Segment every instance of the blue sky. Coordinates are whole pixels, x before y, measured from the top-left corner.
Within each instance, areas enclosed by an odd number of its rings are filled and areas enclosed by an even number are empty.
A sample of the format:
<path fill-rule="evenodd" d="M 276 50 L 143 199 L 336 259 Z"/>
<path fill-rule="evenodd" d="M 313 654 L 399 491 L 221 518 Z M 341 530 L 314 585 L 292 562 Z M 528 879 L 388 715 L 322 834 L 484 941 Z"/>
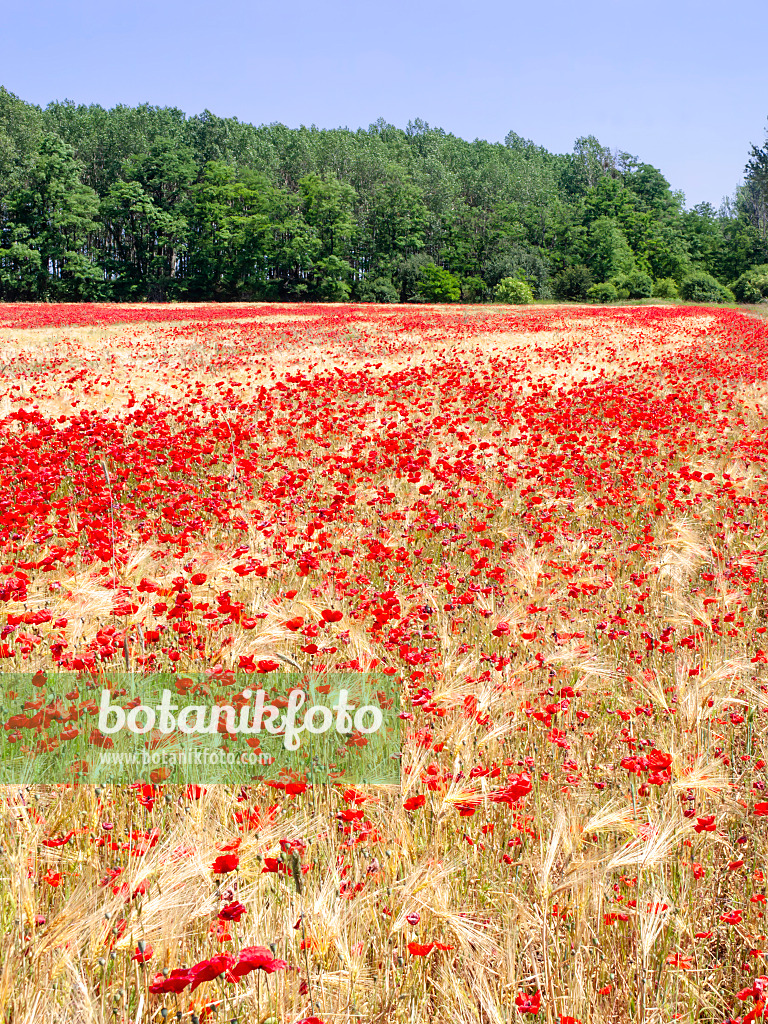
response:
<path fill-rule="evenodd" d="M 344 0 L 183 0 L 133 0 L 117 4 L 79 0 L 2 0 L 3 47 L 0 83 L 24 99 L 43 105 L 54 98 L 108 106 L 146 102 L 179 107 L 191 115 L 205 110 L 259 124 L 278 121 L 291 126 L 366 127 L 380 117 L 400 127 L 417 117 L 462 137 L 502 141 L 510 129 L 556 152 L 570 151 L 577 136 L 593 134 L 606 146 L 625 150 L 660 168 L 673 187 L 684 191 L 688 207 L 705 200 L 716 205 L 740 183 L 751 143 L 764 143 L 768 112 L 768 63 L 758 55 L 768 27 L 768 7 L 760 0 L 726 4 L 721 0 L 552 0 L 545 4 L 516 0 L 486 0 L 477 7 L 451 0 L 390 0 L 385 4 Z"/>

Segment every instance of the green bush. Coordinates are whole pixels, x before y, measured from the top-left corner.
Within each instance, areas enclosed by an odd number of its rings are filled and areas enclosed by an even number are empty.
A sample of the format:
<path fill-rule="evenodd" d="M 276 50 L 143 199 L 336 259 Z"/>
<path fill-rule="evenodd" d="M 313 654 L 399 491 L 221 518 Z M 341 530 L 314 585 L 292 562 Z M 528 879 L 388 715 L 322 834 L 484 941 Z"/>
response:
<path fill-rule="evenodd" d="M 763 297 L 762 291 L 749 273 L 745 273 L 738 278 L 732 287 L 737 302 L 744 304 L 754 304 L 760 302 Z"/>
<path fill-rule="evenodd" d="M 652 294 L 653 284 L 651 277 L 641 271 L 636 271 L 628 275 L 628 286 L 630 294 L 630 298 L 638 299 L 651 297 Z"/>
<path fill-rule="evenodd" d="M 741 303 L 750 304 L 761 302 L 763 298 L 768 298 L 768 266 L 764 265 L 752 268 L 740 276 L 732 286 L 733 291 L 737 301 Z"/>
<path fill-rule="evenodd" d="M 558 299 L 584 301 L 587 297 L 587 292 L 594 282 L 589 269 L 581 264 L 564 268 L 553 281 L 553 292 Z"/>
<path fill-rule="evenodd" d="M 517 278 L 507 277 L 501 279 L 494 291 L 494 297 L 497 302 L 508 304 L 529 304 L 534 302 L 534 296 L 532 290 L 527 282 Z"/>
<path fill-rule="evenodd" d="M 680 288 L 680 295 L 684 300 L 699 303 L 723 303 L 736 301 L 733 292 L 719 283 L 714 277 L 702 271 L 695 271 L 687 276 L 683 281 Z"/>
<path fill-rule="evenodd" d="M 587 296 L 592 303 L 603 304 L 614 302 L 618 300 L 618 292 L 614 284 L 607 282 L 594 285 L 588 289 Z"/>
<path fill-rule="evenodd" d="M 652 295 L 659 298 L 673 299 L 679 297 L 679 291 L 675 280 L 671 278 L 663 278 L 658 280 L 654 283 Z"/>
<path fill-rule="evenodd" d="M 471 303 L 479 303 L 485 301 L 489 295 L 490 289 L 484 280 L 478 276 L 471 276 L 464 279 L 461 283 L 461 297 L 464 302 Z"/>
<path fill-rule="evenodd" d="M 633 273 L 613 276 L 610 281 L 616 286 L 619 299 L 633 298 L 634 299 L 651 297 L 653 286 L 652 279 L 642 271 L 633 271 Z"/>
<path fill-rule="evenodd" d="M 384 277 L 378 277 L 372 280 L 366 278 L 357 285 L 356 290 L 359 301 L 375 303 L 396 303 L 400 301 L 400 297 L 397 291 L 389 279 Z"/>
<path fill-rule="evenodd" d="M 428 302 L 443 303 L 459 301 L 461 297 L 461 286 L 459 278 L 446 269 L 437 266 L 433 263 L 429 263 L 421 268 L 418 279 L 420 293 Z"/>

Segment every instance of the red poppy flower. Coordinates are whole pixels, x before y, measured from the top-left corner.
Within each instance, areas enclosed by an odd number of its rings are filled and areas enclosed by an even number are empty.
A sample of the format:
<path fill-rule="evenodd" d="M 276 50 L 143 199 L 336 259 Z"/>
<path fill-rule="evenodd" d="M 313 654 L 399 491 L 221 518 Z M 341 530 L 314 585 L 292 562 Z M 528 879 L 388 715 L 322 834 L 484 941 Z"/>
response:
<path fill-rule="evenodd" d="M 654 749 L 647 756 L 647 760 L 648 766 L 651 771 L 662 771 L 670 767 L 672 763 L 672 757 L 669 753 L 665 753 Z"/>
<path fill-rule="evenodd" d="M 200 962 L 189 969 L 191 984 L 191 993 L 204 982 L 213 980 L 230 969 L 236 963 L 233 955 L 229 953 L 220 953 L 209 959 Z"/>
<path fill-rule="evenodd" d="M 533 1015 L 538 1014 L 541 1007 L 541 996 L 539 990 L 537 990 L 531 997 L 520 992 L 515 999 L 515 1004 L 521 1014 L 529 1014 Z"/>
<path fill-rule="evenodd" d="M 705 815 L 707 816 L 697 817 L 697 823 L 694 827 L 694 830 L 698 833 L 705 832 L 703 831 L 712 832 L 716 831 L 715 816 L 713 815 Z"/>
<path fill-rule="evenodd" d="M 426 798 L 423 794 L 406 799 L 403 803 L 403 808 L 408 811 L 411 811 L 419 808 L 425 805 Z"/>
<path fill-rule="evenodd" d="M 236 870 L 238 868 L 240 859 L 238 854 L 233 853 L 231 854 L 223 854 L 217 857 L 212 866 L 212 871 L 216 874 L 226 874 Z"/>
<path fill-rule="evenodd" d="M 417 956 L 426 956 L 434 949 L 445 951 L 454 949 L 452 945 L 446 944 L 436 941 L 425 944 L 421 944 L 413 941 L 408 943 L 407 947 L 410 954 Z"/>
<path fill-rule="evenodd" d="M 46 839 L 42 841 L 42 846 L 49 848 L 57 848 L 66 845 L 71 840 L 75 833 L 73 829 L 65 836 L 55 839 Z"/>
<path fill-rule="evenodd" d="M 242 917 L 247 913 L 246 907 L 240 902 L 235 901 L 225 905 L 219 910 L 218 915 L 219 919 L 226 921 L 232 921 L 239 922 Z"/>
<path fill-rule="evenodd" d="M 183 991 L 192 981 L 192 977 L 189 969 L 173 969 L 167 977 L 160 973 L 156 974 L 154 980 L 149 987 L 149 991 L 154 994 L 176 993 L 177 994 Z"/>
<path fill-rule="evenodd" d="M 263 970 L 267 975 L 287 968 L 287 962 L 281 959 L 276 959 L 269 949 L 261 946 L 243 947 L 236 963 L 231 966 L 227 974 L 227 981 L 234 982 L 255 970 Z"/>

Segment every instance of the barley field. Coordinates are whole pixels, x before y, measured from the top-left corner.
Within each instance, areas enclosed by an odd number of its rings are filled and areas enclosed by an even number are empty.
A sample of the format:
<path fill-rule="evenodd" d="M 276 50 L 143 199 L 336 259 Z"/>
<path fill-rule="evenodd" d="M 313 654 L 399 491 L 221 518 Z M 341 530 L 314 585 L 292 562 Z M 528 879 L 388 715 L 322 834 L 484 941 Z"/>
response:
<path fill-rule="evenodd" d="M 157 770 L 122 786 L 80 781 L 76 760 L 68 783 L 4 785 L 0 805 L 1 1024 L 145 1024 L 162 1021 L 228 1024 L 422 1024 L 749 1022 L 762 1018 L 768 985 L 766 912 L 768 647 L 767 564 L 768 324 L 732 310 L 680 307 L 237 306 L 0 306 L 0 645 L 2 749 L 31 759 L 74 742 L 100 745 L 94 695 L 109 672 L 171 674 L 181 695 L 197 677 L 210 698 L 296 670 L 314 679 L 338 672 L 384 672 L 400 693 L 399 784 L 376 786 L 289 779 L 253 784 L 177 784 Z M 57 674 L 74 680 L 65 695 L 54 690 Z M 34 693 L 14 688 L 21 675 L 31 677 Z"/>

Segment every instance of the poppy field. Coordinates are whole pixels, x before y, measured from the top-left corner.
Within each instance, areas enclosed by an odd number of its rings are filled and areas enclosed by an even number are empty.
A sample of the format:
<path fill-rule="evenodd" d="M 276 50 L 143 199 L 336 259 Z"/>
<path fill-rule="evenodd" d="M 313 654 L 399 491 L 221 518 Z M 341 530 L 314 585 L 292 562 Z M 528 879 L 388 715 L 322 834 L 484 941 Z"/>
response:
<path fill-rule="evenodd" d="M 166 769 L 151 768 L 122 785 L 84 782 L 73 759 L 71 782 L 4 785 L 0 797 L 0 1020 L 3 1024 L 178 1021 L 226 1024 L 456 1024 L 755 1021 L 768 1014 L 768 743 L 768 505 L 768 323 L 731 310 L 687 307 L 461 307 L 313 305 L 7 305 L 0 305 L 0 719 L 4 747 L 31 761 L 54 750 L 105 747 L 96 722 L 102 681 L 159 673 L 178 693 L 236 705 L 244 690 L 297 679 L 323 692 L 338 674 L 380 674 L 399 690 L 399 785 L 315 781 L 294 771 L 256 784 L 177 784 Z"/>

